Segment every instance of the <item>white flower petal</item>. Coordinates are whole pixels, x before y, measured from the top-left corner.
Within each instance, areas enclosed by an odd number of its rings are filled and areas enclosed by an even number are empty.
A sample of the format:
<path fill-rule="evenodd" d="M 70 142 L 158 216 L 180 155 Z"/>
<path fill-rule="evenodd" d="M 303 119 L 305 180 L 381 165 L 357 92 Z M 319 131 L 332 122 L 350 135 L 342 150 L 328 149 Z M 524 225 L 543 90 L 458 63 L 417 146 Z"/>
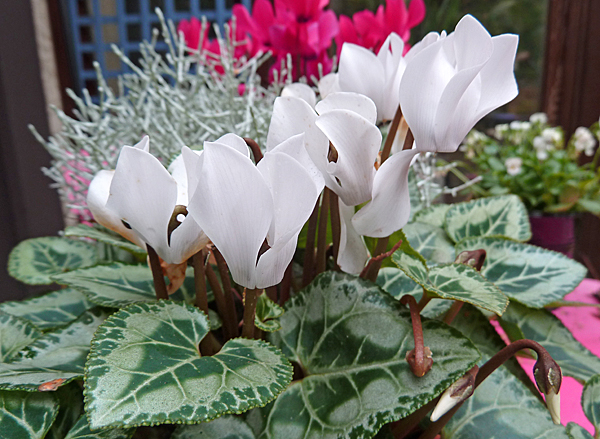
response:
<path fill-rule="evenodd" d="M 375 176 L 373 187 L 373 199 L 353 216 L 352 223 L 357 232 L 362 235 L 380 238 L 385 237 L 402 228 L 408 221 L 410 214 L 410 198 L 408 186 L 408 173 L 412 159 L 417 153 L 417 149 L 402 151 L 392 156 L 382 164 Z"/>
<path fill-rule="evenodd" d="M 187 183 L 186 184 L 187 198 L 188 202 L 184 205 L 188 205 L 198 184 L 199 177 L 201 173 L 203 161 L 203 151 L 196 151 L 192 150 L 186 146 L 183 146 L 181 156 L 185 166 L 186 170 Z M 180 184 L 178 180 L 178 189 Z"/>
<path fill-rule="evenodd" d="M 377 120 L 377 108 L 374 102 L 368 97 L 361 94 L 350 92 L 339 92 L 330 94 L 318 103 L 315 108 L 318 114 L 322 115 L 329 111 L 341 109 L 352 111 L 362 116 L 370 122 L 375 124 Z"/>
<path fill-rule="evenodd" d="M 197 187 L 187 208 L 192 217 L 224 256 L 235 282 L 249 288 L 256 288 L 255 272 L 258 253 L 265 239 L 270 226 L 274 211 L 273 200 L 269 189 L 261 174 L 249 158 L 232 148 L 222 144 L 206 143 L 203 156 L 203 164 Z"/>
<path fill-rule="evenodd" d="M 494 49 L 491 36 L 479 21 L 467 13 L 458 23 L 453 34 L 453 45 L 456 58 L 456 66 L 458 70 L 468 69 L 469 68 L 482 65 L 489 60 Z"/>
<path fill-rule="evenodd" d="M 395 114 L 399 104 L 399 88 L 402 76 L 406 67 L 406 62 L 403 57 L 404 43 L 402 39 L 395 33 L 391 33 L 387 38 L 381 48 L 377 56 L 384 68 L 384 88 L 385 92 L 382 96 L 381 107 L 378 107 L 378 116 L 380 120 L 392 120 Z"/>
<path fill-rule="evenodd" d="M 209 239 L 192 217 L 188 214 L 182 223 L 172 231 L 170 239 L 171 256 L 174 261 L 184 262 L 198 252 L 209 243 Z"/>
<path fill-rule="evenodd" d="M 284 87 L 281 93 L 281 97 L 294 97 L 302 99 L 308 103 L 311 108 L 314 108 L 316 103 L 316 95 L 314 91 L 311 87 L 306 84 L 300 83 L 294 83 L 288 85 Z"/>
<path fill-rule="evenodd" d="M 244 139 L 237 135 L 232 133 L 229 133 L 222 136 L 213 143 L 218 143 L 226 145 L 238 151 L 247 157 L 250 157 L 250 151 Z"/>
<path fill-rule="evenodd" d="M 311 159 L 306 149 L 304 140 L 305 136 L 304 133 L 290 137 L 286 140 L 272 149 L 270 152 L 280 152 L 288 155 L 296 160 L 304 167 L 311 177 L 316 186 L 319 193 L 322 191 L 325 184 L 324 178 L 320 170 L 319 170 Z"/>
<path fill-rule="evenodd" d="M 339 84 L 339 79 L 337 73 L 329 73 L 321 78 L 318 84 L 319 94 L 320 92 L 321 99 L 323 99 L 332 93 L 341 91 Z"/>
<path fill-rule="evenodd" d="M 353 206 L 346 206 L 340 199 L 339 206 L 341 227 L 340 232 L 340 244 L 337 261 L 342 271 L 353 274 L 359 274 L 364 267 L 370 255 L 364 242 L 362 237 L 357 233 L 352 224 L 351 220 L 355 213 Z"/>
<path fill-rule="evenodd" d="M 358 114 L 347 110 L 332 110 L 319 117 L 315 123 L 331 142 L 338 152 L 337 162 L 329 162 L 326 169 L 332 181 L 326 183 L 342 200 L 347 205 L 357 205 L 370 199 L 375 170 L 374 166 L 381 144 L 381 133 L 377 126 Z"/>
<path fill-rule="evenodd" d="M 282 281 L 286 269 L 293 257 L 297 244 L 298 234 L 296 234 L 282 246 L 270 248 L 260 256 L 256 269 L 256 288 L 266 288 L 277 284 Z"/>
<path fill-rule="evenodd" d="M 183 155 L 183 148 L 182 150 L 182 154 L 178 155 L 171 163 L 168 168 L 168 171 L 177 183 L 177 189 L 178 191 L 176 204 L 187 206 L 189 201 L 188 186 L 188 176 L 185 161 Z M 184 147 L 193 154 L 200 156 L 203 151 L 195 151 L 188 148 Z"/>
<path fill-rule="evenodd" d="M 132 147 L 138 149 L 145 151 L 145 152 L 149 152 L 149 136 L 147 135 L 145 135 L 137 144 Z"/>

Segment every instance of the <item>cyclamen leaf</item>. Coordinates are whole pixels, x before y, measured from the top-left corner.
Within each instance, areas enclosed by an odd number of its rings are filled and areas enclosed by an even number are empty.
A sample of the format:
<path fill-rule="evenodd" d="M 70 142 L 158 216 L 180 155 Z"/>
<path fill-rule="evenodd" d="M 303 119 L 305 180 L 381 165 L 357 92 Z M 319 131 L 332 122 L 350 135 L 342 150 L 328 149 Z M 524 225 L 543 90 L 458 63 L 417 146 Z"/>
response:
<path fill-rule="evenodd" d="M 576 340 L 568 329 L 564 326 L 560 320 L 547 310 L 540 310 L 530 309 L 513 301 L 499 323 L 509 322 L 517 326 L 526 338 L 534 340 L 543 345 L 561 368 L 564 375 L 570 376 L 584 382 L 588 380 L 593 376 L 600 373 L 600 359 L 593 354 Z"/>
<path fill-rule="evenodd" d="M 402 230 L 400 231 L 401 235 L 402 243 L 398 250 L 392 254 L 392 260 L 398 267 L 404 271 L 406 275 L 421 285 L 427 283 L 428 277 L 428 270 L 426 262 L 422 255 L 415 250 L 410 244 L 408 239 Z"/>
<path fill-rule="evenodd" d="M 566 427 L 567 433 L 570 439 L 594 439 L 594 437 L 586 430 L 581 426 L 573 422 L 569 422 Z"/>
<path fill-rule="evenodd" d="M 0 311 L 23 318 L 29 321 L 39 329 L 46 330 L 65 325 L 73 321 L 86 311 L 96 306 L 88 301 L 84 295 L 75 289 L 65 288 L 47 294 L 22 301 L 3 302 L 0 306 Z"/>
<path fill-rule="evenodd" d="M 256 439 L 251 429 L 242 419 L 231 416 L 224 416 L 207 423 L 192 425 L 182 425 L 178 426 L 171 437 L 171 439 L 196 439 L 200 438 L 205 439 Z"/>
<path fill-rule="evenodd" d="M 129 439 L 132 437 L 136 430 L 135 428 L 126 429 L 120 428 L 110 429 L 106 429 L 91 431 L 85 412 L 79 418 L 76 423 L 64 439 Z"/>
<path fill-rule="evenodd" d="M 132 243 L 129 241 L 122 238 L 118 235 L 109 231 L 108 229 L 101 229 L 81 224 L 77 224 L 79 225 L 67 227 L 65 230 L 65 236 L 70 237 L 84 237 L 91 238 L 100 242 L 120 248 L 127 251 L 140 258 L 145 258 L 147 254 L 145 250 Z"/>
<path fill-rule="evenodd" d="M 251 408 L 267 404 L 286 388 L 292 377 L 292 367 L 278 349 L 260 340 L 237 339 L 229 340 L 215 356 L 201 358 L 198 349 L 199 343 L 208 332 L 207 317 L 195 307 L 170 301 L 161 301 L 153 303 L 141 303 L 129 306 L 112 315 L 96 332 L 86 366 L 85 385 L 86 410 L 92 429 L 108 427 L 150 425 L 165 423 L 195 423 L 208 421 L 227 413 L 241 413 Z"/>
<path fill-rule="evenodd" d="M 421 254 L 428 262 L 441 263 L 449 263 L 455 261 L 455 253 L 454 244 L 450 241 L 445 232 L 442 228 L 428 224 L 417 222 L 408 224 L 403 229 L 406 236 L 415 250 Z"/>
<path fill-rule="evenodd" d="M 290 360 L 298 363 L 305 377 L 289 386 L 273 404 L 249 414 L 247 420 L 259 438 L 280 438 L 293 439 L 309 437 L 328 439 L 337 438 L 371 438 L 386 423 L 405 417 L 432 399 L 470 368 L 479 356 L 468 339 L 440 322 L 425 320 L 424 325 L 424 341 L 433 351 L 434 365 L 430 372 L 422 378 L 416 378 L 410 370 L 405 358 L 407 352 L 413 348 L 413 334 L 408 310 L 374 284 L 353 276 L 327 271 L 316 278 L 314 282 L 285 304 L 286 312 L 281 318 L 282 330 L 270 335 L 270 339 L 283 350 Z"/>
<path fill-rule="evenodd" d="M 37 328 L 25 320 L 11 315 L 0 312 L 0 363 L 9 361 L 15 354 L 41 336 L 42 334 Z"/>
<path fill-rule="evenodd" d="M 445 219 L 445 228 L 449 236 L 455 243 L 469 237 L 500 236 L 520 241 L 528 241 L 531 237 L 531 231 L 527 211 L 524 205 L 516 195 L 504 195 L 493 197 L 483 198 L 472 201 L 454 204 L 448 209 Z"/>
<path fill-rule="evenodd" d="M 284 309 L 271 300 L 264 292 L 258 297 L 258 301 L 256 307 L 255 326 L 263 331 L 270 332 L 278 331 L 281 327 L 279 320 L 279 317 L 284 313 Z"/>
<path fill-rule="evenodd" d="M 27 284 L 36 285 L 44 285 L 53 283 L 52 276 L 58 274 L 80 268 L 92 266 L 99 262 L 95 245 L 79 240 L 54 237 L 43 237 L 25 240 L 18 244 L 11 252 L 8 262 L 8 271 L 11 276 Z"/>
<path fill-rule="evenodd" d="M 538 396 L 539 394 L 527 377 L 527 386 L 510 371 L 516 371 L 521 375 L 525 374 L 514 359 L 510 360 L 493 372 L 476 390 L 444 427 L 443 434 L 444 439 L 478 439 L 492 437 L 507 439 L 568 439 L 565 428 L 553 424 L 549 412 Z M 465 305 L 452 325 L 458 329 L 478 347 L 483 356 L 479 363 L 479 367 L 506 345 L 480 311 Z"/>
<path fill-rule="evenodd" d="M 90 301 L 102 306 L 120 308 L 139 302 L 151 302 L 156 301 L 153 278 L 150 268 L 145 265 L 129 265 L 118 263 L 107 265 L 100 265 L 63 274 L 53 278 L 56 282 L 75 288 L 85 294 Z M 195 296 L 193 270 L 190 266 L 186 273 L 186 278 L 179 290 L 169 297 L 173 300 L 182 300 L 188 303 L 193 303 Z M 212 292 L 209 293 L 209 300 L 213 300 Z"/>
<path fill-rule="evenodd" d="M 582 395 L 582 406 L 585 414 L 592 424 L 596 431 L 600 431 L 600 375 L 596 375 L 587 381 L 584 387 Z"/>
<path fill-rule="evenodd" d="M 108 315 L 102 310 L 95 309 L 86 312 L 76 320 L 67 326 L 45 334 L 21 351 L 8 362 L 0 364 L 0 389 L 38 391 L 40 387 L 52 390 L 82 376 L 85 362 L 90 346 L 90 342 L 95 331 L 100 324 Z"/>
<path fill-rule="evenodd" d="M 464 240 L 456 246 L 457 253 L 467 250 L 484 249 L 487 254 L 481 273 L 485 277 L 498 286 L 508 297 L 533 308 L 540 308 L 562 298 L 573 290 L 585 277 L 587 270 L 584 266 L 560 253 L 540 248 L 535 246 L 497 238 L 476 238 Z"/>
<path fill-rule="evenodd" d="M 47 393 L 34 393 L 0 390 L 0 433 L 2 438 L 11 439 L 40 439 L 44 438 L 55 419 L 58 411 L 58 404 L 54 395 Z"/>
<path fill-rule="evenodd" d="M 447 212 L 451 206 L 450 204 L 436 204 L 420 211 L 413 217 L 413 221 L 416 222 L 428 224 L 439 227 L 443 227 L 444 225 L 445 217 Z"/>

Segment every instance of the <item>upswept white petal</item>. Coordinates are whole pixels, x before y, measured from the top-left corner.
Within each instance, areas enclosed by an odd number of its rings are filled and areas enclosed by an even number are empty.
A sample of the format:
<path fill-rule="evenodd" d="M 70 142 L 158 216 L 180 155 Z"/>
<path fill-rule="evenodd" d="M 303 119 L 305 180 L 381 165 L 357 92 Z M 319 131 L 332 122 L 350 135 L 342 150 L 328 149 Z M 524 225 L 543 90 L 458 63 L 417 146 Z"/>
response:
<path fill-rule="evenodd" d="M 316 102 L 316 95 L 314 91 L 311 87 L 306 84 L 300 83 L 293 83 L 284 87 L 281 93 L 281 97 L 294 97 L 302 99 L 310 105 L 314 109 Z"/>
<path fill-rule="evenodd" d="M 137 144 L 132 147 L 142 150 L 146 152 L 149 152 L 149 136 L 147 135 L 145 135 Z"/>
<path fill-rule="evenodd" d="M 94 177 L 89 185 L 87 197 L 87 204 L 96 221 L 103 226 L 115 232 L 144 249 L 146 248 L 145 243 L 135 234 L 133 230 L 126 228 L 123 224 L 120 217 L 111 210 L 105 207 L 109 196 L 111 183 L 115 172 L 114 170 L 100 170 Z"/>
<path fill-rule="evenodd" d="M 323 190 L 325 183 L 322 173 L 315 165 L 311 159 L 305 147 L 305 141 L 304 143 L 305 134 L 303 133 L 291 137 L 286 140 L 272 149 L 270 152 L 280 152 L 288 155 L 296 160 L 304 167 L 311 177 L 316 186 L 319 193 Z"/>
<path fill-rule="evenodd" d="M 256 269 L 256 288 L 266 288 L 277 284 L 282 281 L 286 269 L 293 257 L 297 245 L 298 233 L 281 246 L 270 248 L 260 256 Z"/>
<path fill-rule="evenodd" d="M 399 104 L 399 87 L 402 76 L 406 67 L 406 62 L 403 57 L 404 43 L 402 39 L 395 33 L 391 33 L 386 39 L 379 51 L 377 57 L 384 68 L 384 92 L 382 96 L 381 107 L 378 107 L 379 117 L 380 120 L 392 120 Z"/>
<path fill-rule="evenodd" d="M 189 201 L 188 184 L 188 174 L 183 156 L 183 148 L 182 150 L 182 154 L 178 155 L 171 163 L 167 169 L 168 171 L 177 183 L 177 200 L 175 204 L 187 206 Z M 193 154 L 201 156 L 202 151 L 192 150 L 186 147 L 185 148 Z M 196 177 L 195 181 L 197 181 Z"/>
<path fill-rule="evenodd" d="M 352 111 L 362 116 L 372 123 L 375 124 L 377 120 L 377 108 L 373 100 L 366 96 L 361 94 L 350 92 L 339 92 L 330 94 L 316 105 L 315 109 L 318 114 L 321 115 L 329 111 L 341 109 Z"/>
<path fill-rule="evenodd" d="M 192 150 L 186 146 L 183 145 L 181 157 L 184 164 L 185 165 L 187 181 L 186 185 L 187 197 L 188 202 L 185 205 L 189 204 L 189 200 L 193 197 L 193 194 L 197 187 L 203 164 L 203 151 L 196 151 Z M 178 180 L 178 186 L 180 184 Z"/>
<path fill-rule="evenodd" d="M 171 259 L 184 262 L 204 248 L 210 241 L 204 232 L 189 214 L 188 214 L 181 224 L 172 231 L 170 238 Z"/>
<path fill-rule="evenodd" d="M 339 78 L 337 73 L 329 73 L 321 78 L 318 84 L 318 89 L 322 100 L 331 93 L 340 92 L 341 90 L 339 83 Z"/>
<path fill-rule="evenodd" d="M 432 31 L 425 36 L 422 40 L 413 45 L 404 58 L 407 63 L 411 62 L 412 59 L 425 48 L 436 42 L 441 38 L 446 38 L 445 30 L 442 34 Z"/>
<path fill-rule="evenodd" d="M 197 187 L 188 206 L 189 213 L 220 251 L 227 262 L 234 280 L 239 284 L 249 288 L 256 288 L 256 265 L 258 254 L 270 227 L 274 212 L 273 197 L 262 175 L 250 159 L 236 150 L 226 145 L 206 142 L 204 146 L 203 164 Z"/>
<path fill-rule="evenodd" d="M 352 224 L 352 218 L 355 213 L 353 206 L 346 206 L 343 202 L 339 201 L 340 221 L 341 225 L 340 232 L 340 244 L 337 261 L 342 271 L 353 274 L 359 274 L 364 267 L 370 255 L 362 237 L 357 233 Z"/>
<path fill-rule="evenodd" d="M 376 174 L 373 185 L 373 199 L 353 216 L 352 223 L 357 233 L 365 236 L 378 237 L 386 237 L 403 227 L 408 221 L 410 214 L 410 199 L 408 185 L 408 173 L 412 159 L 418 153 L 415 149 L 402 151 L 392 156 L 382 164 Z"/>
<path fill-rule="evenodd" d="M 338 155 L 337 161 L 327 163 L 327 172 L 333 181 L 327 184 L 340 198 L 346 205 L 357 205 L 369 200 L 371 196 L 371 191 L 375 172 L 374 165 L 381 143 L 381 133 L 377 126 L 358 114 L 347 110 L 332 110 L 322 115 L 317 119 L 316 124 L 336 148 Z"/>
<path fill-rule="evenodd" d="M 370 97 L 375 103 L 378 109 L 381 108 L 383 96 L 388 90 L 384 90 L 385 82 L 385 72 L 383 66 L 374 53 L 363 47 L 349 43 L 345 43 L 342 47 L 339 64 L 338 73 L 338 78 L 340 89 L 346 92 L 356 92 Z"/>
<path fill-rule="evenodd" d="M 177 183 L 160 162 L 153 156 L 144 150 L 134 147 L 124 146 L 121 151 L 110 189 L 110 194 L 105 207 L 111 210 L 121 219 L 131 226 L 141 239 L 153 247 L 161 258 L 168 263 L 179 263 L 183 261 L 173 260 L 167 240 L 167 227 L 177 201 Z"/>
<path fill-rule="evenodd" d="M 237 135 L 232 133 L 227 133 L 219 138 L 212 143 L 218 143 L 226 145 L 233 148 L 247 157 L 250 157 L 250 151 L 244 139 Z"/>
<path fill-rule="evenodd" d="M 481 66 L 490 59 L 493 49 L 492 37 L 482 24 L 471 15 L 467 14 L 457 23 L 453 37 L 453 44 L 456 61 L 456 68 L 459 70 L 467 69 L 471 67 Z"/>

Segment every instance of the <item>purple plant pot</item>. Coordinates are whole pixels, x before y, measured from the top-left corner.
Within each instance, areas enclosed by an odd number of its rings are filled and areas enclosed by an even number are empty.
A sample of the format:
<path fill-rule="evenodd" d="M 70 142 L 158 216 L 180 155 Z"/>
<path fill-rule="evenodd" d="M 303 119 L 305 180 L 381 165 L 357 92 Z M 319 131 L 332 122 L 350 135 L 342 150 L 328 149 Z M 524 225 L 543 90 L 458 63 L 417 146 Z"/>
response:
<path fill-rule="evenodd" d="M 537 246 L 562 253 L 571 258 L 573 257 L 575 246 L 575 215 L 569 215 L 553 216 L 538 214 L 532 214 L 529 216 L 532 232 L 532 238 L 530 243 Z"/>

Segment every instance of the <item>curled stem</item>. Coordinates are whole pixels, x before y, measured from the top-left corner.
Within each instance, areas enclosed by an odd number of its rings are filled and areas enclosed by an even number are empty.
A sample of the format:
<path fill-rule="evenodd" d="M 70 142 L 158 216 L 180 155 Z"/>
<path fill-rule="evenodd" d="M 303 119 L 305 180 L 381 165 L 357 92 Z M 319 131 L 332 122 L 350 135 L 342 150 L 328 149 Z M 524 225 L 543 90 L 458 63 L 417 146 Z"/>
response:
<path fill-rule="evenodd" d="M 407 353 L 406 359 L 414 375 L 418 377 L 423 377 L 431 368 L 433 364 L 433 360 L 429 348 L 424 346 L 424 341 L 421 320 L 417 303 L 414 297 L 410 295 L 405 295 L 400 299 L 400 303 L 405 305 L 408 304 L 410 310 L 413 329 L 414 341 L 415 348 Z"/>
<path fill-rule="evenodd" d="M 243 320 L 242 337 L 251 339 L 255 337 L 255 322 L 256 306 L 258 297 L 261 293 L 262 289 L 250 289 L 246 288 L 244 291 L 244 311 Z"/>
<path fill-rule="evenodd" d="M 168 300 L 169 296 L 168 295 L 166 284 L 160 262 L 159 257 L 154 249 L 148 244 L 146 244 L 151 269 L 154 283 L 156 297 L 158 301 L 161 299 Z"/>

